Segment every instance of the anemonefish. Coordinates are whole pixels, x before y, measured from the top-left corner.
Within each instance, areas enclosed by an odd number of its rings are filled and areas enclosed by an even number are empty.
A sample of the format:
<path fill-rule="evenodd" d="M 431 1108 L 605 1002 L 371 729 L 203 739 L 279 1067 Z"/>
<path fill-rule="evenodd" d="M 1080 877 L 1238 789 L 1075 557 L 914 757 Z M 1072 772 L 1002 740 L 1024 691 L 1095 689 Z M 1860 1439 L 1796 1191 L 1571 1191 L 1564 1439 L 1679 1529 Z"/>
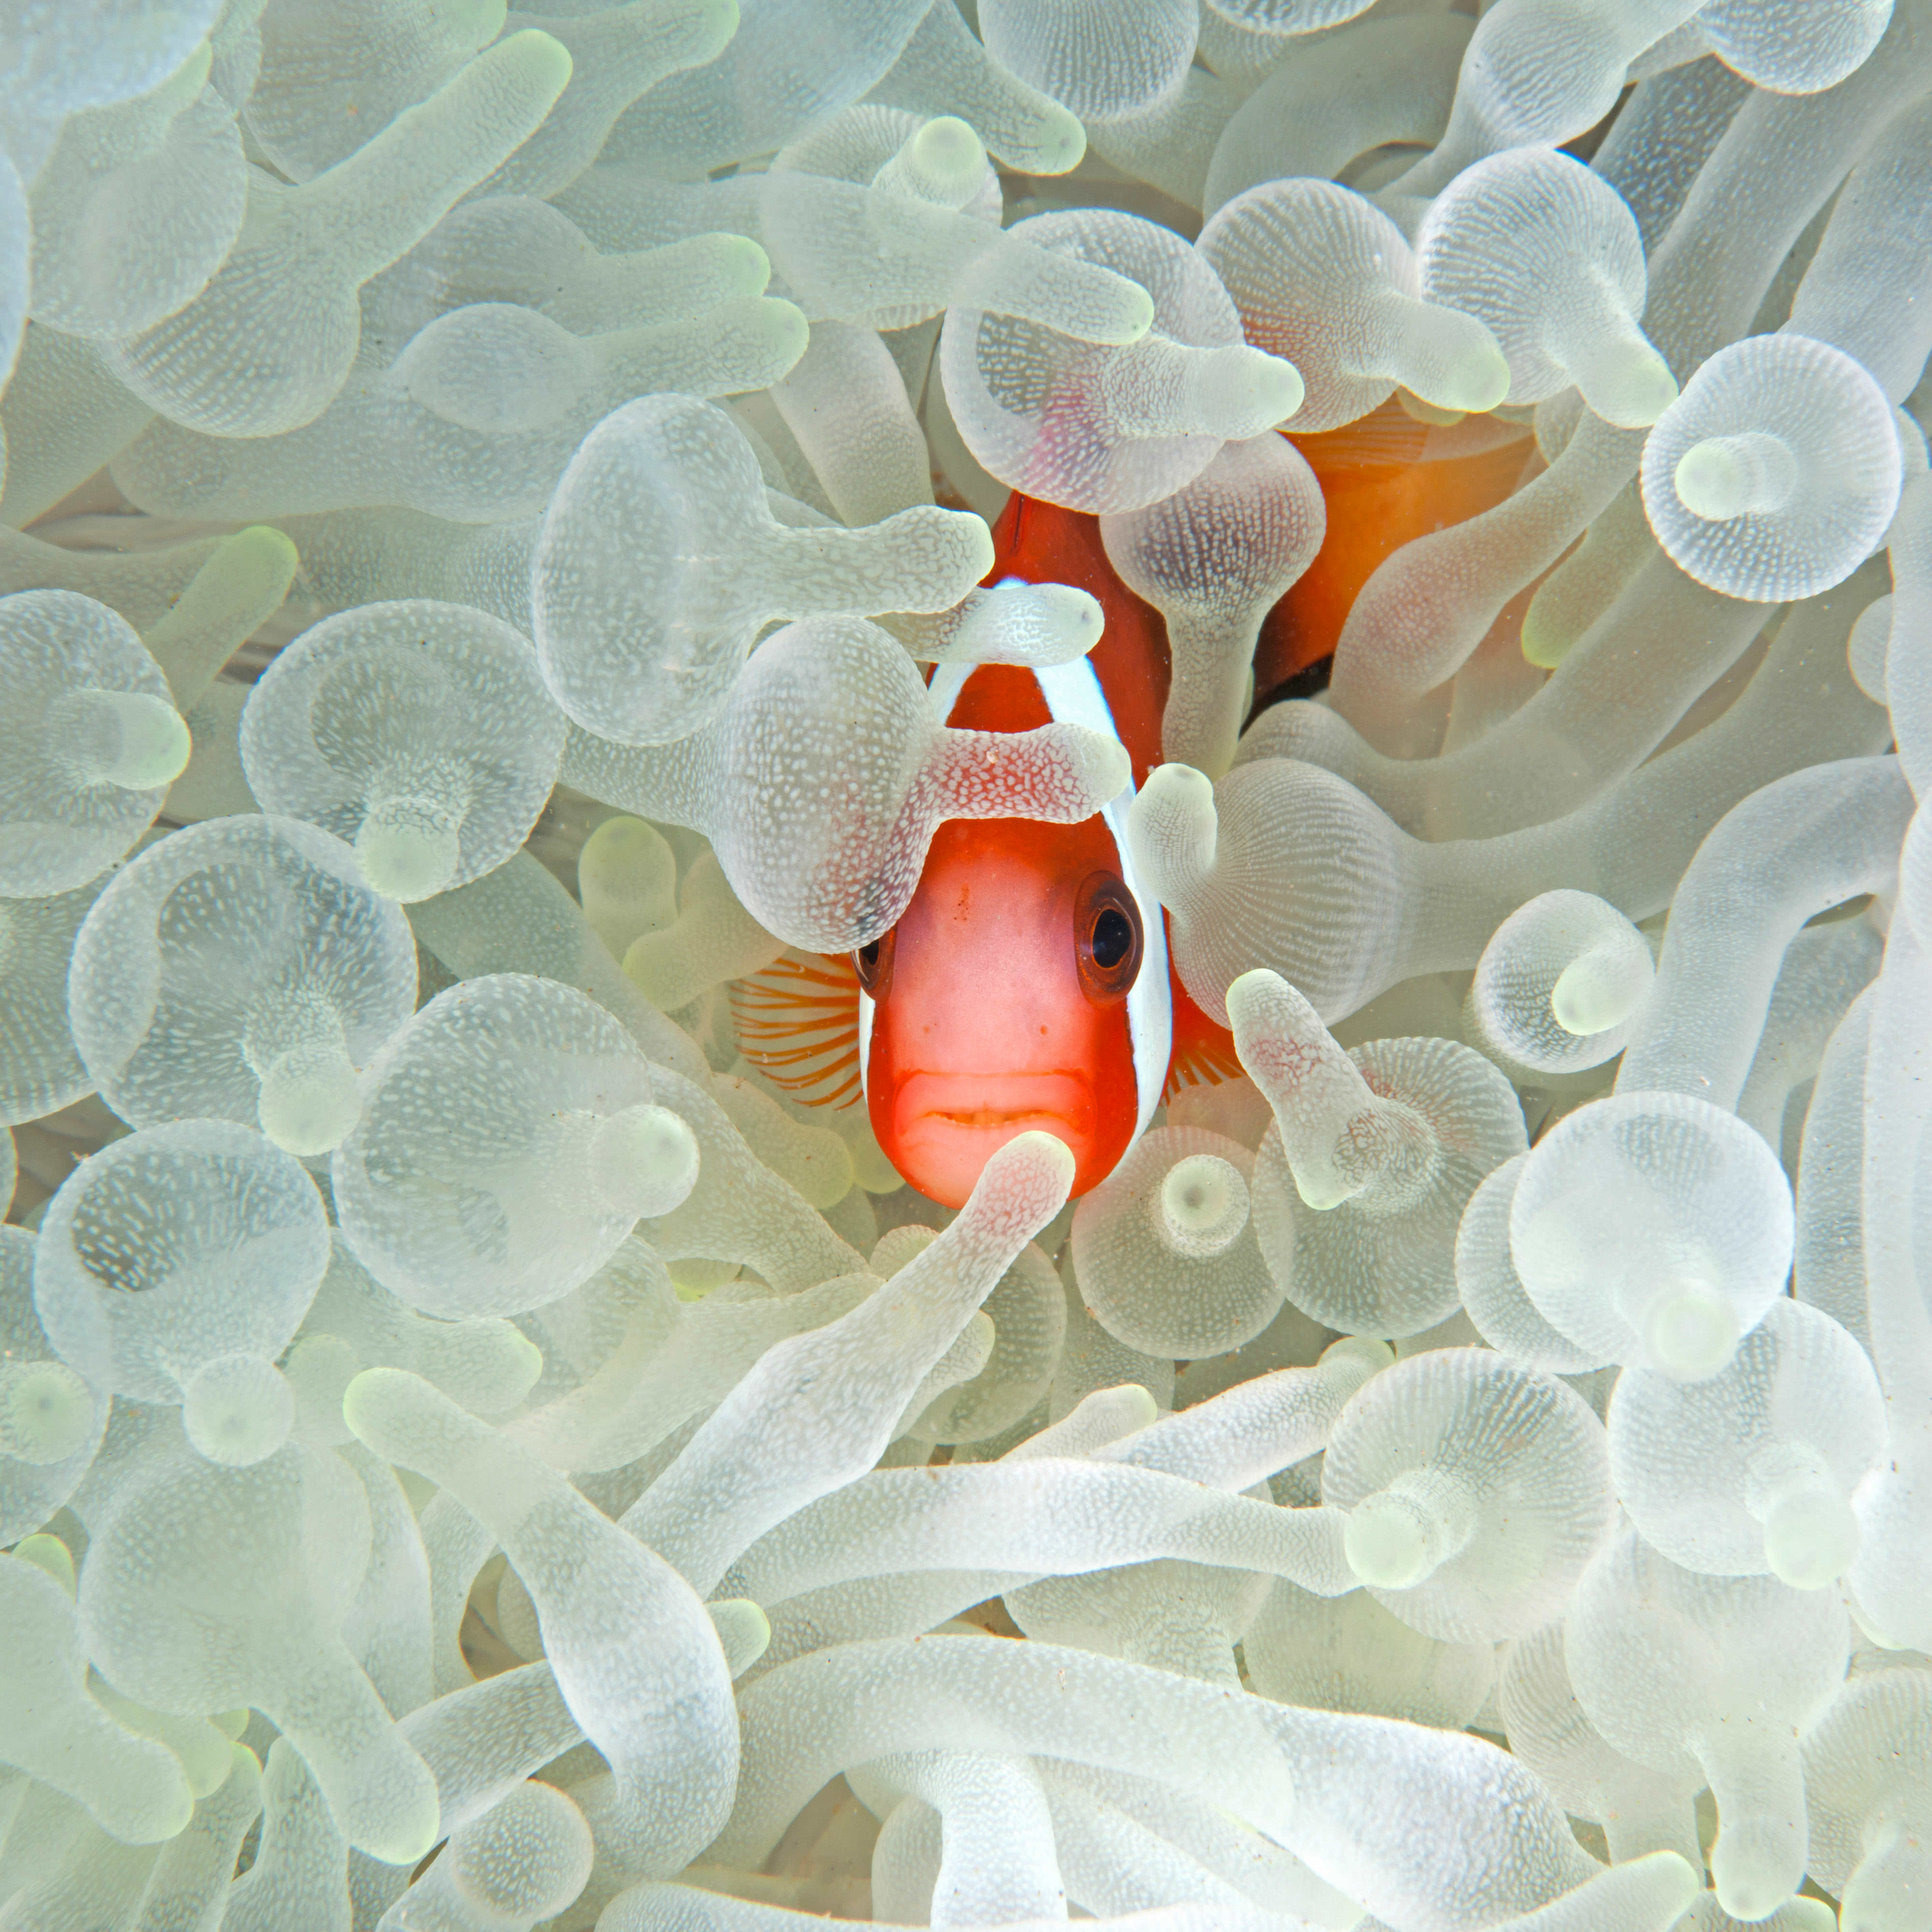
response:
<path fill-rule="evenodd" d="M 751 1063 L 800 1097 L 838 1106 L 864 1102 L 880 1147 L 905 1180 L 943 1205 L 962 1205 L 992 1152 L 1023 1130 L 1045 1128 L 1073 1152 L 1076 1196 L 1104 1180 L 1178 1087 L 1240 1075 L 1231 1035 L 1202 1015 L 1172 971 L 1163 911 L 1137 876 L 1125 833 L 1131 788 L 1088 820 L 1069 826 L 1023 820 L 946 821 L 934 836 L 915 895 L 895 927 L 848 959 L 790 954 L 733 990 L 740 1046 Z M 1256 649 L 1256 688 L 1263 703 L 1317 688 L 1354 595 L 1384 556 L 1413 536 L 1476 513 L 1507 495 L 1523 472 L 1526 444 L 1513 429 L 1433 456 L 1426 427 L 1390 406 L 1346 430 L 1298 440 L 1325 491 L 1329 533 L 1313 564 L 1269 616 Z M 1062 666 L 939 665 L 929 681 L 936 711 L 953 727 L 1011 733 L 1061 720 L 1114 736 L 1130 754 L 1135 789 L 1157 763 L 1170 665 L 1163 620 L 1113 574 L 1094 518 L 1016 494 L 994 527 L 995 562 L 986 581 L 1060 582 L 1088 590 L 1103 606 L 1105 629 L 1088 657 Z"/>

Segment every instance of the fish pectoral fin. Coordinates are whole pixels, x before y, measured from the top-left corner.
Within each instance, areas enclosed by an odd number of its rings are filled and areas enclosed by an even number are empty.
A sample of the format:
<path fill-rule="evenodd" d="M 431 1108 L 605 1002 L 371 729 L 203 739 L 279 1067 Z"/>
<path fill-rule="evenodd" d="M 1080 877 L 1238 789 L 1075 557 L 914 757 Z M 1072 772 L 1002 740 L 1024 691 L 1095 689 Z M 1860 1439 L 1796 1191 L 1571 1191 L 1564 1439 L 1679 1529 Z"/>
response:
<path fill-rule="evenodd" d="M 857 1103 L 860 1095 L 858 1022 L 859 980 L 850 956 L 806 952 L 790 949 L 759 972 L 730 983 L 729 996 L 741 1052 L 760 1073 L 795 1100 L 809 1106 L 842 1108 Z"/>
<path fill-rule="evenodd" d="M 1183 1087 L 1215 1084 L 1244 1077 L 1245 1072 L 1236 1054 L 1232 1032 L 1211 1022 L 1178 987 L 1173 1009 L 1174 1043 L 1162 1096 L 1163 1102 L 1171 1103 Z"/>

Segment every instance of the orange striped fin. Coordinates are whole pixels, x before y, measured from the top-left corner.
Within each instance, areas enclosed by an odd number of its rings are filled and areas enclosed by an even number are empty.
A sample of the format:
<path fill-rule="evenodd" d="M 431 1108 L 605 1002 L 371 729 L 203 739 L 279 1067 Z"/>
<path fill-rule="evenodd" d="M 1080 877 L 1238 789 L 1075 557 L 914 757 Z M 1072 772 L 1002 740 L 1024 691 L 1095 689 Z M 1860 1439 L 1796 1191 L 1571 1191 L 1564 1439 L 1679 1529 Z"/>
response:
<path fill-rule="evenodd" d="M 1210 1020 L 1186 994 L 1170 967 L 1172 993 L 1173 1048 L 1162 1099 L 1169 1103 L 1184 1086 L 1214 1084 L 1244 1077 L 1246 1072 L 1235 1052 L 1232 1033 Z"/>
<path fill-rule="evenodd" d="M 758 973 L 731 983 L 729 996 L 740 1046 L 746 1058 L 774 1084 L 804 1104 L 844 1108 L 859 1102 L 862 1092 L 859 1064 L 857 976 L 850 958 L 845 955 L 823 956 L 790 950 Z"/>

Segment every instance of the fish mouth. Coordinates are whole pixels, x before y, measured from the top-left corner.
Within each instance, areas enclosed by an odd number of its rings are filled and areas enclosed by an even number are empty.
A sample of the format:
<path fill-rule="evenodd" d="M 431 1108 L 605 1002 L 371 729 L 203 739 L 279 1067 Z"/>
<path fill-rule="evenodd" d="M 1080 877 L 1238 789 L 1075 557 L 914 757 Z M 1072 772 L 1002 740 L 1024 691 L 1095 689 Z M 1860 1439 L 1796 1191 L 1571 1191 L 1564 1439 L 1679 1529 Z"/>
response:
<path fill-rule="evenodd" d="M 1076 1074 L 1054 1071 L 1033 1073 L 981 1075 L 973 1072 L 916 1071 L 902 1077 L 895 1096 L 895 1114 L 902 1126 L 927 1120 L 970 1129 L 1003 1127 L 1042 1119 L 1058 1120 L 1082 1130 L 1090 1123 L 1094 1106 L 1090 1085 Z"/>
<path fill-rule="evenodd" d="M 962 1205 L 991 1155 L 1021 1132 L 1039 1129 L 1054 1134 L 1079 1156 L 1093 1136 L 1095 1105 L 1090 1084 L 1074 1074 L 1060 1072 L 985 1076 L 962 1072 L 919 1072 L 904 1077 L 898 1085 L 892 1109 L 896 1163 L 916 1187 L 944 1205 Z"/>
<path fill-rule="evenodd" d="M 966 1110 L 938 1108 L 930 1110 L 926 1117 L 965 1128 L 994 1128 L 1042 1120 L 1053 1120 L 1059 1117 L 1036 1108 L 1013 1109 L 981 1108 Z"/>

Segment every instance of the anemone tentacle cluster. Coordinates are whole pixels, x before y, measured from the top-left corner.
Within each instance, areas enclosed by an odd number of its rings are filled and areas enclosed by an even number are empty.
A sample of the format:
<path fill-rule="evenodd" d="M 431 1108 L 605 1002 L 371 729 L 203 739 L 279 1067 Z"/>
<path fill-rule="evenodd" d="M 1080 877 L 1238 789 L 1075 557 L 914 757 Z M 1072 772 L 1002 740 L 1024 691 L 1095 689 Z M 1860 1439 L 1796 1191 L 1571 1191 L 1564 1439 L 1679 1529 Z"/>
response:
<path fill-rule="evenodd" d="M 0 66 L 0 1932 L 754 1932 L 872 1923 L 1157 1932 L 1932 1932 L 1932 819 L 1931 0 L 578 0 L 514 16 L 496 0 L 70 0 L 10 9 Z M 1104 821 L 1123 874 L 1079 884 L 1083 998 L 1130 1001 L 1136 1055 L 1106 1162 L 997 1099 L 960 1116 L 982 1138 L 950 1207 L 909 1185 L 869 1058 L 926 868 Z M 979 1008 L 1046 998 L 1019 939 L 927 1028 L 970 1058 Z M 1117 726 L 1123 632 L 1139 626 L 1146 758 Z M 972 688 L 1030 693 L 1018 723 L 956 704 Z M 1010 570 L 1024 512 L 1060 544 Z"/>

